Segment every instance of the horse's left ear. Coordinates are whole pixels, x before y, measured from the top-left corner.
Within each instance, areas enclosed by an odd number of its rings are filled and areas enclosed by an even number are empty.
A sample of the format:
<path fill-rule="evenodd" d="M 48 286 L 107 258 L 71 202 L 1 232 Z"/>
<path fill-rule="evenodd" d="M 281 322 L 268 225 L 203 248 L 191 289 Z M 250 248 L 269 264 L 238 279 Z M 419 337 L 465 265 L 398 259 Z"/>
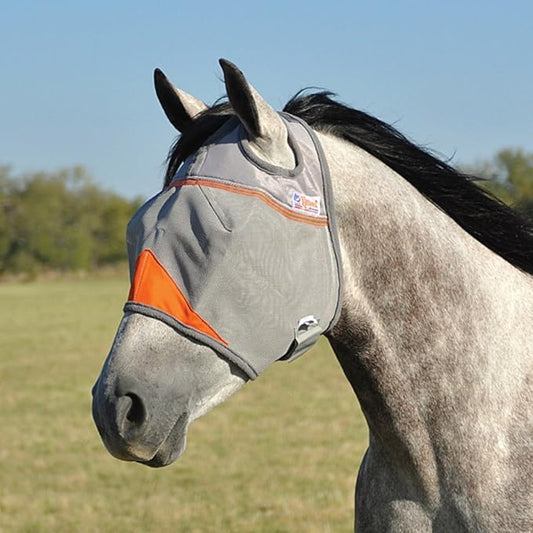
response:
<path fill-rule="evenodd" d="M 205 103 L 182 90 L 176 88 L 168 79 L 160 69 L 155 69 L 154 74 L 154 83 L 157 96 L 160 103 L 166 115 L 169 120 L 179 132 L 183 132 L 192 122 L 195 116 L 196 116 L 208 108 Z"/>
<path fill-rule="evenodd" d="M 241 71 L 233 63 L 220 58 L 220 64 L 223 70 L 227 93 L 230 104 L 244 126 L 251 142 L 250 147 L 263 159 L 274 165 L 292 169 L 295 165 L 295 158 L 288 141 L 287 128 L 277 112 L 268 104 L 264 100 L 248 82 Z"/>

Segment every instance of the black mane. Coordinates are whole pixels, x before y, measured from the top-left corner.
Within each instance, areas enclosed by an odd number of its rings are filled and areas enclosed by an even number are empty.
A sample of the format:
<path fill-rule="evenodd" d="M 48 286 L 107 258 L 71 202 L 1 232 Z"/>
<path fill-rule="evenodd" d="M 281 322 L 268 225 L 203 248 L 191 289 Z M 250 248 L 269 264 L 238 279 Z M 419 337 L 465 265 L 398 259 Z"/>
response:
<path fill-rule="evenodd" d="M 478 178 L 458 171 L 410 141 L 393 127 L 367 114 L 344 105 L 332 99 L 332 93 L 320 92 L 313 94 L 299 93 L 286 104 L 284 111 L 300 118 L 315 130 L 329 133 L 353 143 L 383 162 L 409 182 L 427 198 L 446 213 L 466 231 L 494 252 L 525 272 L 533 275 L 533 227 L 530 222 L 474 183 Z M 169 154 L 165 185 L 169 184 L 182 162 L 197 149 L 233 115 L 228 102 L 214 106 L 201 115 L 173 146 Z"/>

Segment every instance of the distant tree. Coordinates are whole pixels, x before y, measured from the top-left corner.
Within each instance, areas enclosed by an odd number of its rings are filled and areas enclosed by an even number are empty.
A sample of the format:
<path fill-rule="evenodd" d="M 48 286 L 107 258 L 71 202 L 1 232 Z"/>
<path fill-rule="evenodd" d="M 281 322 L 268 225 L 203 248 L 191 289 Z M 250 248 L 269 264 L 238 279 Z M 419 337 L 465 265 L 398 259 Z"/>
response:
<path fill-rule="evenodd" d="M 477 175 L 486 180 L 480 184 L 489 190 L 496 196 L 509 205 L 514 207 L 533 220 L 533 154 L 525 152 L 519 148 L 500 150 L 492 160 L 481 162 L 476 165 L 466 168 L 467 172 Z"/>
<path fill-rule="evenodd" d="M 11 190 L 10 169 L 8 166 L 0 166 L 0 268 L 4 261 L 9 249 L 11 240 L 11 234 L 9 221 L 12 208 Z"/>
<path fill-rule="evenodd" d="M 16 178 L 10 175 L 9 167 L 0 167 L 0 272 L 36 272 L 43 269 L 66 270 L 87 270 L 126 260 L 125 231 L 126 224 L 141 203 L 139 199 L 127 200 L 114 193 L 105 191 L 93 183 L 83 168 L 75 167 L 51 173 L 39 172 Z"/>

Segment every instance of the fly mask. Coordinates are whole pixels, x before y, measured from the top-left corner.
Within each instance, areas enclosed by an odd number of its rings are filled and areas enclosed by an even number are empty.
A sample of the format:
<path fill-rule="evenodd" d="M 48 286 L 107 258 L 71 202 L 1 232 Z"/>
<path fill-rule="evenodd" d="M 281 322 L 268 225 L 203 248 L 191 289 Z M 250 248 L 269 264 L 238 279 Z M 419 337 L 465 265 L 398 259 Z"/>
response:
<path fill-rule="evenodd" d="M 210 347 L 221 356 L 234 363 L 253 380 L 276 359 L 293 360 L 311 347 L 322 333 L 333 327 L 341 311 L 341 267 L 328 168 L 320 144 L 313 131 L 302 121 L 290 115 L 282 114 L 297 164 L 291 171 L 262 162 L 250 149 L 244 128 L 237 118 L 232 118 L 179 168 L 171 184 L 140 208 L 128 225 L 127 237 L 130 266 L 131 290 L 124 311 L 139 313 L 161 320 L 185 336 Z"/>

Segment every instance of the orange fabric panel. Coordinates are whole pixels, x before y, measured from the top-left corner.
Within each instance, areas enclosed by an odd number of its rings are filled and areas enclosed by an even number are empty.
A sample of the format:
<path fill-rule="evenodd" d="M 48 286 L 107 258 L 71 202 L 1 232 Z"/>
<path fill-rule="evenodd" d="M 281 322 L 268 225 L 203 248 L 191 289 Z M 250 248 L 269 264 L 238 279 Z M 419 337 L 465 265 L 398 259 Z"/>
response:
<path fill-rule="evenodd" d="M 141 252 L 136 261 L 135 271 L 128 298 L 129 301 L 140 303 L 161 310 L 177 319 L 181 323 L 207 335 L 227 346 L 228 344 L 203 318 L 194 311 L 186 298 L 170 275 L 151 250 L 146 249 Z"/>

